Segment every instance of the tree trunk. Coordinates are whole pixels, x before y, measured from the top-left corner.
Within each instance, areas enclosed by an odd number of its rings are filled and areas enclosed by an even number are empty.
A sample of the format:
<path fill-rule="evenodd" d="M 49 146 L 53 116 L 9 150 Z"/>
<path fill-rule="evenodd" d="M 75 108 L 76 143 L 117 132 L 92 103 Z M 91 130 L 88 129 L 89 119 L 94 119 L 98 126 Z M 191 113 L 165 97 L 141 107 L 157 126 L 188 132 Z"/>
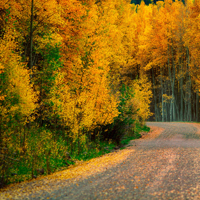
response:
<path fill-rule="evenodd" d="M 29 67 L 31 70 L 32 72 L 33 64 L 32 52 L 33 44 L 33 10 L 34 0 L 32 0 L 31 7 L 31 17 L 30 21 L 31 19 L 30 24 L 30 48 L 29 63 Z M 29 77 L 32 78 L 32 76 Z"/>
<path fill-rule="evenodd" d="M 152 75 L 153 89 L 154 102 L 155 110 L 155 120 L 158 121 L 158 110 L 157 106 L 156 99 L 155 84 L 154 74 L 154 70 L 152 67 Z"/>
<path fill-rule="evenodd" d="M 187 46 L 187 63 L 188 77 L 188 115 L 187 120 L 190 121 L 191 121 L 191 115 L 192 117 L 191 108 L 191 81 L 190 68 L 189 64 L 190 62 L 189 55 L 189 50 Z"/>
<path fill-rule="evenodd" d="M 175 104 L 175 69 L 174 58 L 173 45 L 171 47 L 172 59 L 172 71 L 173 73 L 171 79 L 172 77 L 171 81 L 172 91 L 172 100 L 173 114 L 173 121 L 177 120 L 176 119 Z M 172 44 L 173 44 L 173 40 L 172 39 Z"/>
<path fill-rule="evenodd" d="M 180 121 L 183 121 L 183 113 L 184 115 L 183 110 L 183 103 L 184 99 L 183 90 L 183 67 L 181 62 L 180 71 L 181 75 L 180 82 L 180 96 L 181 94 L 180 99 Z"/>
<path fill-rule="evenodd" d="M 196 122 L 198 122 L 198 118 L 199 108 L 199 92 L 197 89 L 196 94 Z"/>
<path fill-rule="evenodd" d="M 162 100 L 162 122 L 164 122 L 164 106 L 163 93 L 163 76 L 162 67 L 161 70 L 161 92 L 162 98 L 161 96 Z"/>
<path fill-rule="evenodd" d="M 170 79 L 170 85 L 172 89 L 172 80 L 171 69 L 170 65 L 169 52 L 169 44 L 168 47 L 168 71 Z M 169 121 L 172 121 L 172 113 L 173 105 L 172 107 L 173 95 L 170 102 L 170 109 L 169 113 L 170 111 L 169 116 Z"/>

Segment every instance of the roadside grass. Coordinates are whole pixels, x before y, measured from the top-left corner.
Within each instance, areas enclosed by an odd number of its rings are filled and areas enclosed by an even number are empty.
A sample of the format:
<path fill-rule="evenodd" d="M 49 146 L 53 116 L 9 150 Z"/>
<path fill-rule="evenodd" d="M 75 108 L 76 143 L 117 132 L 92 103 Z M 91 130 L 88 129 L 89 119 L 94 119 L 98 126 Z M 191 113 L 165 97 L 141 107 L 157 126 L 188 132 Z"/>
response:
<path fill-rule="evenodd" d="M 118 145 L 111 140 L 107 141 L 98 141 L 98 143 L 92 142 L 90 143 L 89 148 L 82 148 L 81 152 L 77 153 L 77 152 L 72 153 L 67 160 L 62 158 L 62 156 L 59 157 L 61 158 L 50 158 L 50 163 L 54 163 L 51 166 L 51 173 L 64 170 L 69 168 L 70 167 L 78 165 L 84 162 L 104 155 L 119 149 L 121 150 L 126 148 L 126 144 L 127 146 L 131 140 L 137 139 L 141 137 L 140 132 L 149 132 L 150 128 L 146 126 L 142 126 L 142 128 L 138 123 L 129 133 L 125 135 L 121 141 L 120 145 Z M 31 180 L 32 178 L 32 172 L 31 167 L 27 167 L 26 160 L 21 159 L 20 162 L 11 166 L 11 174 L 8 176 L 6 185 L 10 185 L 10 184 L 22 182 L 26 180 Z M 34 172 L 34 176 L 35 178 L 47 175 L 47 168 L 46 164 L 44 164 L 42 167 L 38 166 Z M 46 163 L 45 157 L 46 156 L 41 156 L 43 157 L 38 157 L 39 160 L 43 159 L 44 161 L 43 163 Z"/>
<path fill-rule="evenodd" d="M 148 126 L 144 125 L 145 126 L 141 126 L 138 124 L 137 123 L 134 129 L 131 134 L 129 134 L 125 135 L 121 142 L 122 147 L 119 149 L 123 149 L 127 147 L 124 146 L 128 145 L 131 140 L 138 139 L 141 137 L 141 134 L 139 133 L 144 132 L 149 132 L 150 130 L 150 128 Z"/>

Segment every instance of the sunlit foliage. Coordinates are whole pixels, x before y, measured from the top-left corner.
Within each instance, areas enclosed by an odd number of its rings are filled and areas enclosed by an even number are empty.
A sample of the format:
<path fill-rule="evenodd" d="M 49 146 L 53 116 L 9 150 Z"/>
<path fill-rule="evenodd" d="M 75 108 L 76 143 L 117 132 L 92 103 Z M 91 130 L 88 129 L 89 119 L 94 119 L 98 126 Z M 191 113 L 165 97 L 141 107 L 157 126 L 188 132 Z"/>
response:
<path fill-rule="evenodd" d="M 148 79 L 148 71 L 153 65 L 147 63 L 151 60 L 150 44 L 146 42 L 151 31 L 152 6 L 147 7 L 143 4 L 138 7 L 125 0 L 116 1 L 106 0 L 102 1 L 84 0 L 80 1 L 76 0 L 60 0 L 56 1 L 48 0 L 35 0 L 31 1 L 21 0 L 3 0 L 0 4 L 0 114 L 0 155 L 2 162 L 0 162 L 0 187 L 10 180 L 12 174 L 21 173 L 22 168 L 32 178 L 39 174 L 50 173 L 56 170 L 64 160 L 66 165 L 74 160 L 69 156 L 76 156 L 84 152 L 89 152 L 95 142 L 97 151 L 101 139 L 112 139 L 119 144 L 127 129 L 134 130 L 135 124 L 143 124 L 148 118 L 151 113 L 149 108 L 151 95 L 151 85 Z"/>

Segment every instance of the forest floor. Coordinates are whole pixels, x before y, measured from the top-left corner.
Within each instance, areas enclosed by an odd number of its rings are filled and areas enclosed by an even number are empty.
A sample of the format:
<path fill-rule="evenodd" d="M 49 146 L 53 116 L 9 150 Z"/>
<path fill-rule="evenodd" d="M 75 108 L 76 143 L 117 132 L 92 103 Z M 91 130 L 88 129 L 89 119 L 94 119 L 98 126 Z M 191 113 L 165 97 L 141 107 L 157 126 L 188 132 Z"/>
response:
<path fill-rule="evenodd" d="M 171 199 L 175 200 L 188 199 L 200 199 L 200 124 L 191 123 L 147 122 L 147 126 L 151 126 L 151 132 L 143 135 L 141 139 L 131 141 L 128 145 L 126 149 L 116 151 L 95 159 L 81 163 L 69 169 L 44 177 L 38 178 L 34 180 L 12 185 L 4 189 L 0 190 L 0 200 L 9 199 L 61 199 L 59 200 L 67 199 L 71 200 L 75 199 L 80 200 L 87 199 L 138 199 L 142 200 L 149 199 Z"/>

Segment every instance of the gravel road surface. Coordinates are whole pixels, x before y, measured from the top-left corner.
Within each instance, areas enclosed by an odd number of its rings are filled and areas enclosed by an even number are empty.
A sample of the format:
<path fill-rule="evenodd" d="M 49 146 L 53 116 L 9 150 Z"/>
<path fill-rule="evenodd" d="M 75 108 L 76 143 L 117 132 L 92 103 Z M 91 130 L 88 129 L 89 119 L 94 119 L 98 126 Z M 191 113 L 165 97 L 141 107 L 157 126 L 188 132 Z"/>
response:
<path fill-rule="evenodd" d="M 157 138 L 133 140 L 130 144 L 133 145 L 128 147 L 127 151 L 130 151 L 128 156 L 113 166 L 113 164 L 102 171 L 77 179 L 66 179 L 58 180 L 45 185 L 45 189 L 40 189 L 40 185 L 37 184 L 37 180 L 33 182 L 28 182 L 29 186 L 33 184 L 34 186 L 32 191 L 28 191 L 24 190 L 24 196 L 17 196 L 18 186 L 12 188 L 0 193 L 0 199 L 6 199 L 6 196 L 13 199 L 39 199 L 80 200 L 107 199 L 136 199 L 140 200 L 157 199 L 165 199 L 181 200 L 200 199 L 200 125 L 196 125 L 187 123 L 172 123 L 148 122 L 146 125 L 163 128 L 162 132 Z M 36 187 L 35 184 L 37 185 L 37 192 L 34 192 Z"/>

